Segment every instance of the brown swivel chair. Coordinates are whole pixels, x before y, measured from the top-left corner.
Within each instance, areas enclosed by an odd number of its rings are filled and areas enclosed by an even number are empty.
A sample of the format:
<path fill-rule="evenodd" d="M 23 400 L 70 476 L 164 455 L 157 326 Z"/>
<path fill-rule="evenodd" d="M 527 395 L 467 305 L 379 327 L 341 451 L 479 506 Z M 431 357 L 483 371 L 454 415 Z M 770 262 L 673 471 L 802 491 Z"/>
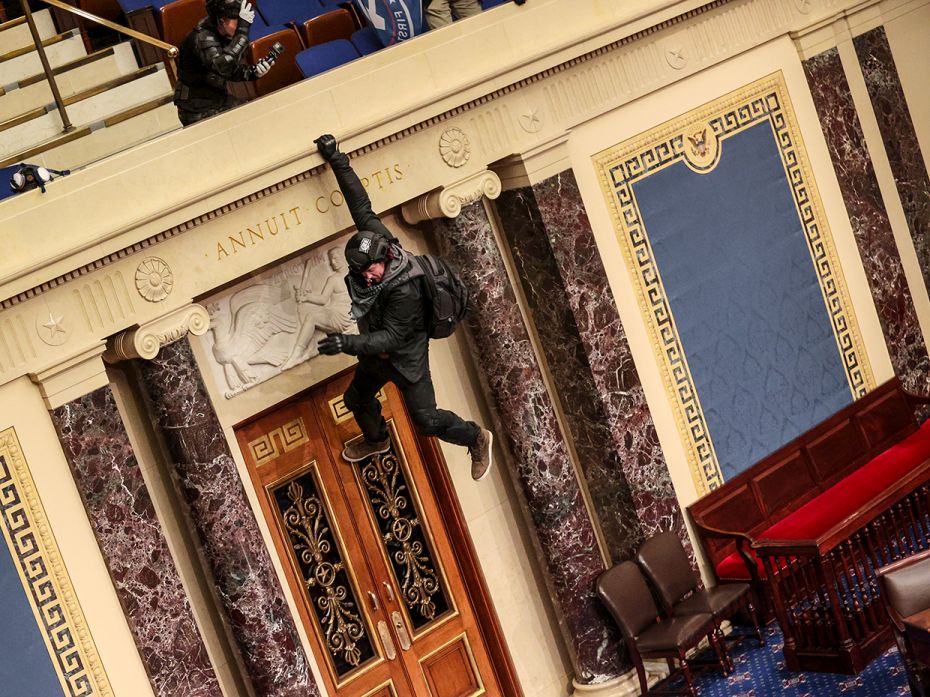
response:
<path fill-rule="evenodd" d="M 267 55 L 273 44 L 277 42 L 283 45 L 285 50 L 268 73 L 251 84 L 257 96 L 262 96 L 300 81 L 303 77 L 296 64 L 295 58 L 303 48 L 300 37 L 294 28 L 288 27 L 264 35 L 253 40 L 249 47 L 249 62 L 254 64 Z"/>
<path fill-rule="evenodd" d="M 876 570 L 877 575 L 887 611 L 891 619 L 894 636 L 904 664 L 911 692 L 917 697 L 927 697 L 930 693 L 930 671 L 913 661 L 913 653 L 904 630 L 903 618 L 917 613 L 930 607 L 930 549 L 899 560 Z"/>
<path fill-rule="evenodd" d="M 201 19 L 207 15 L 205 0 L 175 0 L 161 7 L 156 17 L 162 39 L 166 42 L 179 47 L 186 37 Z"/>
<path fill-rule="evenodd" d="M 761 630 L 751 588 L 748 583 L 721 584 L 713 588 L 702 589 L 678 536 L 671 532 L 663 532 L 647 540 L 641 547 L 636 559 L 657 591 L 666 613 L 675 616 L 699 613 L 709 613 L 713 615 L 716 632 L 719 638 L 723 637 L 720 627 L 722 621 L 729 619 L 740 609 L 746 610 L 755 628 L 756 635 L 761 645 L 765 645 L 764 635 Z"/>
<path fill-rule="evenodd" d="M 659 611 L 640 569 L 634 562 L 628 561 L 616 565 L 601 575 L 596 582 L 597 593 L 616 621 L 638 674 L 642 695 L 683 694 L 698 697 L 694 682 L 694 672 L 686 656 L 706 636 L 716 652 L 719 665 L 725 674 L 730 670 L 722 647 L 715 634 L 713 616 L 707 613 L 658 619 Z M 686 683 L 686 688 L 649 691 L 642 659 L 665 658 L 672 672 L 667 683 L 677 676 L 672 659 L 677 659 Z"/>
<path fill-rule="evenodd" d="M 310 18 L 304 21 L 301 27 L 303 39 L 306 47 L 314 46 L 338 39 L 350 39 L 353 32 L 359 29 L 351 12 L 347 8 L 337 7 L 328 12 Z"/>

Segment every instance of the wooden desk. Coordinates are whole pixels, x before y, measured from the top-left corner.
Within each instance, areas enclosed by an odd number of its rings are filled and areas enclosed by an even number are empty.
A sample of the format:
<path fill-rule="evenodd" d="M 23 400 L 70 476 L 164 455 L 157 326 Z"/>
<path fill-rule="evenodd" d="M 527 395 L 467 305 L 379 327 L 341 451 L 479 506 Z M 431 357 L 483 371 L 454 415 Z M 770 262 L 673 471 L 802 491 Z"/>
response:
<path fill-rule="evenodd" d="M 903 618 L 905 633 L 913 653 L 913 659 L 924 667 L 930 667 L 930 608 L 913 615 Z"/>

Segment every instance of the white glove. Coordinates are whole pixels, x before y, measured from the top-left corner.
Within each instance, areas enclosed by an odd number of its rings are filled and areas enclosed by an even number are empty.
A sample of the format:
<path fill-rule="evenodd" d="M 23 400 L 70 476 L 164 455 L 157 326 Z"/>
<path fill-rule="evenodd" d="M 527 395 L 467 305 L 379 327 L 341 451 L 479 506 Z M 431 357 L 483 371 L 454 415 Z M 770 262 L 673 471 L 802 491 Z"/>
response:
<path fill-rule="evenodd" d="M 260 78 L 269 72 L 275 61 L 274 56 L 269 58 L 261 58 L 255 65 L 255 74 L 257 78 Z"/>
<path fill-rule="evenodd" d="M 255 12 L 251 4 L 246 0 L 242 0 L 239 12 L 239 19 L 250 25 L 253 23 L 255 16 Z"/>

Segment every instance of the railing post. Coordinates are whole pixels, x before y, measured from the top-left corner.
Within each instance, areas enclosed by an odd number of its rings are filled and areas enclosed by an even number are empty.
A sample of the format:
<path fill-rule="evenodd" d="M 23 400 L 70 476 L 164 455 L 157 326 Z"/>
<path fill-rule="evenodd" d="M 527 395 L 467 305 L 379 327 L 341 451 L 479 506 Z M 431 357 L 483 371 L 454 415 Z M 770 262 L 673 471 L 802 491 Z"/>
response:
<path fill-rule="evenodd" d="M 57 107 L 60 114 L 63 126 L 63 132 L 67 132 L 75 130 L 69 119 L 62 99 L 40 37 L 32 15 L 28 0 L 21 0 L 21 4 L 44 71 L 52 92 Z"/>

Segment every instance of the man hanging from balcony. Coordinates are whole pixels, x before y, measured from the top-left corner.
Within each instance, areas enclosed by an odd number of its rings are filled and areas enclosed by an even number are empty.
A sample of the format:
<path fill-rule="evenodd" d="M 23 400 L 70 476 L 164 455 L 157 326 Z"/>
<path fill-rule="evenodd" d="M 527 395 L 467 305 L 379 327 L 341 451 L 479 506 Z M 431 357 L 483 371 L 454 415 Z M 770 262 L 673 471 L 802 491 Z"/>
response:
<path fill-rule="evenodd" d="M 321 354 L 332 355 L 343 353 L 360 357 L 352 382 L 344 395 L 344 403 L 352 412 L 365 437 L 349 444 L 343 452 L 343 458 L 352 463 L 390 450 L 390 438 L 377 394 L 384 384 L 392 381 L 402 393 L 415 426 L 421 434 L 436 437 L 447 442 L 468 447 L 472 462 L 471 475 L 476 480 L 483 478 L 491 467 L 492 433 L 450 411 L 437 408 L 429 364 L 429 346 L 424 291 L 413 257 L 401 247 L 399 241 L 372 211 L 370 199 L 344 153 L 340 152 L 334 136 L 324 135 L 315 141 L 323 158 L 330 163 L 357 229 L 345 246 L 345 256 L 350 271 L 345 278 L 352 304 L 351 311 L 358 325 L 360 334 L 329 333 L 317 346 Z"/>
<path fill-rule="evenodd" d="M 243 100 L 228 93 L 227 81 L 249 81 L 258 79 L 269 71 L 275 60 L 274 52 L 253 65 L 243 64 L 242 60 L 249 46 L 249 31 L 256 14 L 248 0 L 206 0 L 207 17 L 203 18 L 182 42 L 178 59 L 178 80 L 176 86 L 174 100 L 181 123 L 186 126 L 239 105 Z"/>

